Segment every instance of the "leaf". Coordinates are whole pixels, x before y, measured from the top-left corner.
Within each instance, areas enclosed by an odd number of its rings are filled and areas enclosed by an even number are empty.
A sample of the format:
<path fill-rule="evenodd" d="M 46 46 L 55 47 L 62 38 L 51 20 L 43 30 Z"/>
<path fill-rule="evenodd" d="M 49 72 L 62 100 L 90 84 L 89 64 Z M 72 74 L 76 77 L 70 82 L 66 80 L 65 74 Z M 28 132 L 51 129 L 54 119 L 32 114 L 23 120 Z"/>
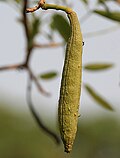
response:
<path fill-rule="evenodd" d="M 40 25 L 41 23 L 40 18 L 36 16 L 33 14 L 33 16 L 32 20 L 33 18 L 32 22 L 31 35 L 32 40 L 39 32 Z"/>
<path fill-rule="evenodd" d="M 94 10 L 93 12 L 100 15 L 105 17 L 111 20 L 113 20 L 119 22 L 120 22 L 120 11 L 111 11 L 113 12 L 109 11 L 99 10 Z"/>
<path fill-rule="evenodd" d="M 113 64 L 109 63 L 110 64 L 106 63 L 93 63 L 89 64 L 86 64 L 84 67 L 85 70 L 92 71 L 99 71 L 108 69 L 113 67 Z"/>
<path fill-rule="evenodd" d="M 95 89 L 93 89 L 87 84 L 84 85 L 87 91 L 94 100 L 102 106 L 102 107 L 111 111 L 115 111 L 114 110 L 110 104 L 97 93 L 93 90 Z"/>
<path fill-rule="evenodd" d="M 62 15 L 58 14 L 54 14 L 52 18 L 52 21 L 50 25 L 52 30 L 54 30 L 58 31 L 61 36 L 63 37 L 64 41 L 66 41 L 67 42 L 70 35 L 70 26 L 66 18 L 65 19 Z"/>
<path fill-rule="evenodd" d="M 31 23 L 28 24 L 29 28 L 29 32 L 30 30 L 29 35 L 30 35 L 29 38 L 29 48 L 31 48 L 34 42 L 35 37 L 38 35 L 40 29 L 41 23 L 41 21 L 39 17 L 35 16 L 35 14 L 32 14 L 32 16 Z"/>
<path fill-rule="evenodd" d="M 107 5 L 106 4 L 107 1 L 110 1 L 108 0 L 98 0 L 97 3 L 103 5 L 107 12 L 108 10 L 109 12 L 109 9 Z"/>
<path fill-rule="evenodd" d="M 52 79 L 56 77 L 58 73 L 54 71 L 52 71 L 50 72 L 44 73 L 38 76 L 40 78 L 45 80 Z"/>

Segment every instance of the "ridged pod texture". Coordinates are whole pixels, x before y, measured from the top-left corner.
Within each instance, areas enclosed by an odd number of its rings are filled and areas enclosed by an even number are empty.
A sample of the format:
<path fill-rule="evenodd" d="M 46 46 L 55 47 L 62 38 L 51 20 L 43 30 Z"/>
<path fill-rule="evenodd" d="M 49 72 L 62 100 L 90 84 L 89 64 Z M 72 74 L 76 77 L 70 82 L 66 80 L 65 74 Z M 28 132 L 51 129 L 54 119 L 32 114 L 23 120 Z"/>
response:
<path fill-rule="evenodd" d="M 67 44 L 65 58 L 63 70 L 61 83 L 60 94 L 58 109 L 58 115 L 59 127 L 62 140 L 64 144 L 65 152 L 69 153 L 72 149 L 73 144 L 75 139 L 77 129 L 78 117 L 79 104 L 80 100 L 81 86 L 82 66 L 82 36 L 80 28 L 80 26 L 76 13 L 72 11 L 72 12 L 68 14 L 69 22 L 70 20 L 71 34 Z"/>

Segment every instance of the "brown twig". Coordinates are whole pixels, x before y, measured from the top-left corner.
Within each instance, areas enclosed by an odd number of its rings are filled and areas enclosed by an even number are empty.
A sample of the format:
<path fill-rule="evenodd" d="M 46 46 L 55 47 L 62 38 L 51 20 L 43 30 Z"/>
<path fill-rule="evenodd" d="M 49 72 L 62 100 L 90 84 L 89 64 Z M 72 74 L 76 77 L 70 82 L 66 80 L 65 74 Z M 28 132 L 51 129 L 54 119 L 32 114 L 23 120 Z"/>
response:
<path fill-rule="evenodd" d="M 23 23 L 23 24 L 25 32 L 27 44 L 26 53 L 26 57 L 25 61 L 26 67 L 29 63 L 29 61 L 32 51 L 33 47 L 34 46 L 30 45 L 30 33 L 28 25 L 28 20 L 26 12 L 27 4 L 28 4 L 28 0 L 24 0 L 23 13 L 23 21 L 22 19 Z"/>
<path fill-rule="evenodd" d="M 59 145 L 61 141 L 60 140 L 58 136 L 44 125 L 42 121 L 38 115 L 36 113 L 32 102 L 31 89 L 32 89 L 31 85 L 32 87 L 31 83 L 33 76 L 30 76 L 29 80 L 28 81 L 27 96 L 27 102 L 29 106 L 29 108 L 36 121 L 41 129 L 54 139 L 58 145 Z"/>
<path fill-rule="evenodd" d="M 28 82 L 27 99 L 28 104 L 31 111 L 40 128 L 48 134 L 54 138 L 57 144 L 60 144 L 60 140 L 58 136 L 53 132 L 46 127 L 42 122 L 41 120 L 36 113 L 33 107 L 33 104 L 31 98 L 31 81 L 33 81 L 38 89 L 41 93 L 47 96 L 50 95 L 50 94 L 43 89 L 38 80 L 38 79 L 33 73 L 29 65 L 29 63 L 33 48 L 37 47 L 35 48 L 56 47 L 62 45 L 58 43 L 53 43 L 41 45 L 39 44 L 30 43 L 30 35 L 28 19 L 26 13 L 26 9 L 28 1 L 26 0 L 24 0 L 23 3 L 22 19 L 25 32 L 26 39 L 27 43 L 26 52 L 26 57 L 24 62 L 20 64 L 9 65 L 7 66 L 0 67 L 0 71 L 8 70 L 23 69 L 28 71 L 30 77 L 30 81 Z M 38 4 L 39 7 L 45 3 L 45 0 L 40 0 Z"/>
<path fill-rule="evenodd" d="M 28 2 L 27 0 L 24 0 L 23 9 L 23 13 L 22 11 L 23 17 L 23 21 L 22 19 L 24 26 L 23 24 L 25 32 L 27 41 L 28 41 L 29 37 L 29 34 L 28 23 L 26 11 L 27 6 Z"/>
<path fill-rule="evenodd" d="M 27 69 L 29 74 L 34 82 L 39 91 L 40 92 L 45 95 L 48 96 L 50 96 L 50 93 L 46 92 L 42 87 L 38 81 L 37 77 L 33 74 L 30 68 L 28 67 Z"/>
<path fill-rule="evenodd" d="M 24 64 L 13 64 L 15 65 L 11 65 L 0 67 L 0 71 L 11 70 L 19 69 L 23 69 L 24 68 Z"/>
<path fill-rule="evenodd" d="M 28 8 L 26 9 L 26 13 L 28 13 L 33 12 L 37 10 L 44 5 L 45 1 L 46 0 L 39 0 L 38 5 L 36 5 L 36 6 L 32 8 Z"/>
<path fill-rule="evenodd" d="M 26 13 L 26 9 L 28 2 L 28 0 L 24 0 L 23 4 L 22 19 L 26 37 L 27 44 L 26 53 L 26 57 L 24 63 L 20 64 L 16 64 L 7 66 L 0 67 L 0 71 L 8 70 L 21 69 L 26 69 L 29 73 L 31 77 L 32 75 L 32 79 L 34 82 L 39 91 L 40 92 L 45 95 L 48 96 L 51 94 L 47 92 L 42 88 L 42 87 L 39 82 L 37 77 L 33 74 L 30 67 L 29 66 L 30 57 L 32 53 L 32 49 L 36 47 L 37 48 L 44 48 L 53 47 L 57 47 L 63 45 L 60 43 L 54 43 L 46 44 L 40 45 L 42 44 L 36 44 L 32 43 L 31 47 L 29 44 L 29 42 L 30 38 L 29 40 L 30 35 L 28 34 L 30 34 L 28 24 L 28 19 Z M 40 6 L 44 4 L 45 2 L 45 0 L 40 0 L 38 4 Z"/>
<path fill-rule="evenodd" d="M 0 67 L 0 71 L 10 70 L 19 69 L 23 69 L 29 67 L 28 64 L 26 64 L 28 61 L 30 57 L 30 53 L 31 54 L 30 52 L 28 57 L 27 55 L 25 62 L 21 64 L 17 64 L 5 66 Z M 58 47 L 63 45 L 63 43 L 56 43 L 52 42 L 54 43 L 42 44 L 36 44 L 38 43 L 34 44 L 33 43 L 33 48 L 48 48 L 53 47 L 51 48 L 55 47 L 53 48 Z"/>
<path fill-rule="evenodd" d="M 33 45 L 35 49 L 36 48 L 47 48 L 54 47 L 58 47 L 63 45 L 63 43 L 56 43 L 52 42 L 54 43 L 44 44 L 37 44 L 37 43 Z"/>

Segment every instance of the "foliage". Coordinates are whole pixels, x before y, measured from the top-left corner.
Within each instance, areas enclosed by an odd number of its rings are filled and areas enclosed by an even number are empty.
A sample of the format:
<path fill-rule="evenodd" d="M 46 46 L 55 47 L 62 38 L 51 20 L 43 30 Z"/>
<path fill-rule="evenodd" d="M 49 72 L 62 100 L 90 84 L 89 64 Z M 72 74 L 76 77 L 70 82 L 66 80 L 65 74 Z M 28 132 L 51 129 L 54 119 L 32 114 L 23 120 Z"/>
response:
<path fill-rule="evenodd" d="M 56 29 L 64 40 L 66 42 L 67 42 L 70 35 L 70 27 L 68 22 L 66 18 L 63 18 L 65 17 L 59 14 L 54 14 L 52 18 L 51 27 L 51 28 L 54 32 Z"/>
<path fill-rule="evenodd" d="M 47 80 L 55 78 L 57 76 L 57 72 L 53 71 L 49 72 L 47 72 L 39 75 L 38 77 L 40 77 L 42 79 Z"/>
<path fill-rule="evenodd" d="M 36 42 L 36 36 L 40 35 L 45 37 L 49 42 L 51 41 L 55 41 L 53 34 L 53 33 L 57 31 L 60 35 L 63 41 L 66 42 L 67 42 L 70 34 L 70 29 L 69 24 L 65 16 L 62 15 L 58 13 L 54 13 L 51 17 L 48 18 L 50 19 L 48 23 L 46 23 L 48 27 L 49 32 L 44 31 L 44 24 L 46 20 L 46 19 L 43 14 L 42 20 L 40 14 L 33 13 L 32 16 L 29 13 L 27 24 L 28 22 L 30 36 L 29 37 L 29 47 L 31 50 L 31 46 L 37 45 Z M 96 9 L 97 7 L 92 10 L 91 13 L 94 14 L 100 15 L 114 21 L 120 22 L 120 12 L 118 11 L 111 11 L 108 5 L 107 4 L 111 1 L 109 0 L 98 0 L 97 2 L 97 6 L 104 6 L 104 10 Z M 95 72 L 105 70 L 112 68 L 113 64 L 113 63 L 108 64 L 107 62 L 101 63 L 96 63 L 98 62 L 84 65 L 84 70 L 88 70 L 92 72 L 95 71 Z M 48 74 L 44 73 L 39 75 L 40 78 L 45 80 L 49 78 L 49 79 L 54 77 L 57 76 L 56 72 L 48 72 Z M 15 6 L 17 6 L 22 5 L 21 0 L 14 0 L 10 2 L 15 4 Z M 82 0 L 81 2 L 89 8 L 90 2 L 89 4 L 89 0 Z M 103 98 L 100 98 L 104 101 L 101 102 L 101 106 L 103 102 L 103 105 L 102 107 L 104 107 L 104 102 L 105 102 Z M 119 1 L 112 2 L 118 5 L 119 3 Z M 66 1 L 65 4 L 69 6 L 69 2 Z M 2 2 L 8 2 L 6 1 L 8 0 L 4 1 Z M 88 12 L 90 11 L 89 9 Z"/>
<path fill-rule="evenodd" d="M 93 12 L 104 17 L 109 18 L 107 19 L 113 20 L 119 22 L 120 22 L 120 11 L 110 11 L 98 10 L 94 10 Z"/>
<path fill-rule="evenodd" d="M 109 69 L 114 66 L 112 65 L 114 64 L 106 63 L 91 63 L 93 64 L 90 63 L 85 65 L 84 66 L 83 68 L 88 71 L 100 71 L 104 70 Z"/>
<path fill-rule="evenodd" d="M 27 121 L 27 127 L 23 120 L 19 122 L 19 119 L 15 116 L 10 116 L 5 112 L 1 113 L 0 117 L 4 117 L 0 119 L 1 123 L 1 132 L 0 137 L 1 142 L 0 146 L 2 150 L 0 152 L 0 157 L 10 158 L 19 157 L 39 157 L 39 153 L 43 157 L 47 157 L 49 154 L 49 152 L 44 153 L 44 148 L 47 151 L 51 150 L 51 156 L 64 157 L 59 151 L 57 154 L 56 148 L 53 144 L 53 146 L 44 139 L 43 135 L 36 137 L 37 134 Z M 88 123 L 85 128 L 81 124 L 80 130 L 84 132 L 79 136 L 81 143 L 79 147 L 79 137 L 76 142 L 77 145 L 74 150 L 73 155 L 74 156 L 78 157 L 78 155 L 81 157 L 95 157 L 99 158 L 110 157 L 108 158 L 116 157 L 120 157 L 118 146 L 120 145 L 119 139 L 119 135 L 115 135 L 115 131 L 119 129 L 116 122 L 109 122 L 112 120 L 107 120 L 103 126 L 99 126 L 105 121 L 102 121 L 91 124 L 88 128 Z M 70 31 L 69 24 L 65 16 L 61 14 L 55 13 L 48 17 L 44 14 L 42 17 L 39 12 L 38 14 L 34 13 L 33 15 L 29 14 L 28 18 L 21 20 L 22 24 L 26 23 L 25 27 L 26 31 L 26 35 L 28 44 L 28 55 L 26 58 L 26 62 L 30 54 L 30 51 L 37 47 L 52 47 L 57 45 L 55 41 L 54 34 L 57 32 L 60 36 L 62 41 L 67 42 L 69 37 Z M 89 0 L 79 0 L 79 2 L 83 3 L 87 9 L 86 14 L 87 12 L 87 18 L 84 18 L 85 21 L 89 16 L 88 15 L 98 15 L 107 19 L 105 20 L 110 20 L 114 23 L 118 23 L 119 25 L 120 19 L 120 11 L 113 11 L 108 5 L 111 0 L 98 0 L 93 10 L 90 10 L 90 4 Z M 103 99 L 89 84 L 88 86 L 85 82 L 84 87 L 97 104 L 106 109 L 111 111 L 114 109 L 112 105 L 106 101 L 103 93 L 102 92 Z M 102 63 L 103 62 L 96 62 L 92 63 L 83 65 L 83 70 L 90 71 L 92 76 L 92 72 L 98 72 L 104 70 L 111 69 L 114 64 L 106 62 Z M 46 80 L 55 78 L 58 74 L 55 70 L 50 72 L 45 72 L 39 75 L 37 75 L 37 79 L 41 79 Z M 23 5 L 21 0 L 14 0 L 10 1 L 6 0 L 0 0 L 1 2 L 5 2 L 9 4 L 12 3 L 19 9 L 20 17 L 23 13 L 22 6 Z M 38 35 L 43 36 L 51 44 L 40 45 L 36 42 L 36 38 Z M 40 84 L 36 80 L 35 76 L 29 71 L 31 78 L 35 80 L 36 85 Z M 19 69 L 23 69 L 23 67 L 28 67 L 27 62 L 22 65 L 17 67 Z M 18 131 L 15 129 L 22 129 L 22 127 L 16 126 L 20 123 L 24 127 L 23 131 Z M 69 1 L 60 1 L 70 7 Z M 113 4 L 119 5 L 120 1 L 116 0 L 111 2 L 115 3 Z M 45 94 L 44 90 L 39 86 L 38 89 Z M 44 24 L 48 25 L 46 30 L 46 28 Z M 6 120 L 5 124 L 6 126 L 2 123 Z M 13 138 L 17 137 L 17 141 Z M 97 9 L 102 6 L 102 9 Z M 11 121 L 11 117 L 13 117 L 12 122 Z M 9 132 L 8 128 L 12 130 Z M 41 145 L 39 144 L 41 141 Z M 31 129 L 28 131 L 26 130 Z M 16 120 L 16 122 L 13 121 Z M 114 136 L 114 138 L 111 137 Z"/>
<path fill-rule="evenodd" d="M 104 99 L 94 90 L 93 90 L 92 86 L 91 88 L 88 84 L 83 85 L 85 86 L 85 88 L 92 98 L 99 104 L 105 108 L 109 110 L 113 111 L 112 105 L 109 104 L 111 103 L 109 103 Z"/>

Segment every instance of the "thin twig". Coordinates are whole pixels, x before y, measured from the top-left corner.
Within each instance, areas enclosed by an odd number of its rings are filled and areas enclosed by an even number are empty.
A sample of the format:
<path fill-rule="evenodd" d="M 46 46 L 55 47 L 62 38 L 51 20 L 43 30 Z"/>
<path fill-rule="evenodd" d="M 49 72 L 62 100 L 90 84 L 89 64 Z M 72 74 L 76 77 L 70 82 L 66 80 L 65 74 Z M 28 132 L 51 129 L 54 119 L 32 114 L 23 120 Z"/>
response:
<path fill-rule="evenodd" d="M 41 129 L 49 135 L 55 140 L 58 145 L 60 144 L 60 140 L 58 136 L 53 132 L 45 126 L 41 120 L 41 119 L 37 114 L 35 111 L 32 100 L 31 92 L 32 86 L 31 88 L 32 84 L 31 82 L 33 77 L 34 76 L 30 76 L 29 80 L 28 81 L 27 96 L 27 102 L 29 106 L 29 108 L 33 116 Z"/>
<path fill-rule="evenodd" d="M 36 113 L 33 107 L 33 105 L 31 95 L 31 81 L 33 81 L 38 89 L 41 93 L 48 96 L 49 95 L 51 95 L 43 89 L 39 82 L 37 77 L 33 74 L 31 69 L 29 65 L 30 57 L 32 53 L 32 50 L 34 46 L 34 43 L 31 44 L 30 42 L 30 38 L 28 37 L 30 37 L 29 26 L 28 19 L 26 13 L 26 9 L 28 1 L 26 0 L 24 0 L 23 4 L 22 19 L 25 32 L 26 39 L 27 43 L 26 52 L 26 57 L 24 62 L 20 64 L 9 65 L 7 66 L 0 67 L 0 71 L 8 70 L 23 69 L 27 70 L 29 74 L 30 78 L 30 80 L 28 82 L 27 97 L 27 101 L 32 114 L 33 114 L 34 117 L 40 128 L 45 132 L 52 137 L 53 137 L 57 144 L 60 144 L 60 140 L 58 136 L 53 132 L 46 127 L 42 122 L 41 120 Z M 54 47 L 59 45 L 60 44 L 55 44 L 39 45 L 37 43 L 35 47 Z M 45 1 L 46 0 L 40 0 L 39 3 L 39 5 L 43 5 Z"/>
<path fill-rule="evenodd" d="M 13 64 L 15 65 L 11 65 L 0 67 L 0 71 L 11 70 L 17 69 L 21 69 L 24 68 L 24 64 Z"/>
<path fill-rule="evenodd" d="M 27 69 L 29 74 L 34 82 L 39 91 L 40 92 L 45 95 L 48 96 L 50 96 L 50 93 L 46 92 L 42 87 L 38 81 L 38 77 L 37 79 L 36 77 L 32 72 L 30 68 L 28 67 Z"/>
<path fill-rule="evenodd" d="M 28 2 L 27 0 L 24 0 L 23 13 L 22 11 L 23 17 L 23 22 L 24 26 L 23 24 L 24 27 L 27 40 L 28 42 L 29 37 L 29 33 L 28 29 L 29 31 L 28 27 L 28 23 L 27 19 L 26 10 Z"/>
<path fill-rule="evenodd" d="M 37 10 L 45 4 L 45 0 L 39 0 L 38 4 L 34 7 L 32 8 L 28 8 L 26 9 L 26 13 L 30 13 L 36 11 Z"/>
<path fill-rule="evenodd" d="M 23 24 L 25 32 L 27 44 L 26 53 L 26 57 L 25 61 L 26 67 L 28 65 L 30 60 L 29 61 L 32 51 L 33 47 L 34 46 L 30 45 L 30 38 L 29 25 L 28 27 L 29 23 L 26 12 L 26 10 L 28 2 L 28 0 L 24 0 L 23 13 Z"/>
<path fill-rule="evenodd" d="M 37 43 L 32 46 L 35 48 L 46 48 L 55 47 L 62 46 L 64 44 L 62 43 L 56 43 L 52 42 L 54 43 L 44 44 L 37 44 Z"/>

